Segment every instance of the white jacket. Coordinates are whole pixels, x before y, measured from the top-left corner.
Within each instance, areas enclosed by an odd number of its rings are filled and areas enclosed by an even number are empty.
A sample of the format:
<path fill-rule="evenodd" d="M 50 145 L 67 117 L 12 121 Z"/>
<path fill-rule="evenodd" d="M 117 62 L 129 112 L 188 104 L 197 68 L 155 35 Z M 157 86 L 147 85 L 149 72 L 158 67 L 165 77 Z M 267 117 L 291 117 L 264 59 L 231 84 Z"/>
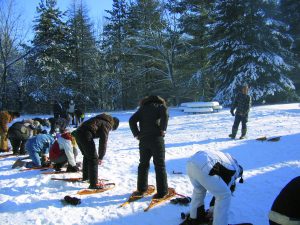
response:
<path fill-rule="evenodd" d="M 75 109 L 75 103 L 72 104 L 71 102 L 68 106 L 67 112 L 70 113 L 74 113 Z"/>
<path fill-rule="evenodd" d="M 224 166 L 226 168 L 230 170 L 236 170 L 235 174 L 231 177 L 231 180 L 228 185 L 229 187 L 233 184 L 234 184 L 236 179 L 240 176 L 241 170 L 238 163 L 237 162 L 232 156 L 226 153 L 224 153 L 220 151 L 207 151 L 201 150 L 194 154 L 188 161 L 189 161 L 193 163 L 203 172 L 209 174 L 214 165 L 218 162 Z"/>
<path fill-rule="evenodd" d="M 60 136 L 60 138 L 59 136 L 57 140 L 59 147 L 59 148 L 64 150 L 66 155 L 68 159 L 68 163 L 72 166 L 76 166 L 76 162 L 74 153 L 73 148 L 74 148 L 72 144 L 71 140 L 66 139 Z"/>

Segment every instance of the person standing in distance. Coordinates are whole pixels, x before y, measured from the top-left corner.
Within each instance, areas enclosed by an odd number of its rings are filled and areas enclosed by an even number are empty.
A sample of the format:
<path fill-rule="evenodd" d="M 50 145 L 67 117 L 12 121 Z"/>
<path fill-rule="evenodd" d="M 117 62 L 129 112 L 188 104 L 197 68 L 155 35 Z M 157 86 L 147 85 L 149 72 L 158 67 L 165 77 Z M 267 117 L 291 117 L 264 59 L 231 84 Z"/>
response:
<path fill-rule="evenodd" d="M 235 139 L 238 129 L 240 122 L 242 123 L 242 127 L 240 139 L 244 139 L 246 135 L 247 131 L 248 114 L 250 110 L 251 104 L 251 98 L 248 94 L 248 87 L 249 86 L 246 85 L 242 86 L 242 88 L 241 93 L 238 94 L 233 103 L 230 111 L 233 117 L 234 115 L 235 117 L 234 123 L 232 127 L 232 133 L 228 136 L 234 139 Z M 237 110 L 234 112 L 235 108 Z"/>
<path fill-rule="evenodd" d="M 134 137 L 140 141 L 139 144 L 140 162 L 138 168 L 137 189 L 141 194 L 147 191 L 148 185 L 148 175 L 150 163 L 150 160 L 153 156 L 154 168 L 155 166 L 156 179 L 157 193 L 153 198 L 162 198 L 168 194 L 168 189 L 166 169 L 165 162 L 165 147 L 164 138 L 166 131 L 168 123 L 168 112 L 165 100 L 158 96 L 149 96 L 141 100 L 139 109 L 133 114 L 129 120 L 129 125 Z"/>
<path fill-rule="evenodd" d="M 119 123 L 119 119 L 104 113 L 91 118 L 80 125 L 72 134 L 75 138 L 79 148 L 83 155 L 83 166 L 82 170 L 83 176 L 83 180 L 89 180 L 90 184 L 89 189 L 101 189 L 102 187 L 97 185 L 98 183 L 98 164 L 101 165 L 104 156 L 106 152 L 108 136 L 110 131 L 118 128 Z M 93 140 L 95 138 L 99 138 L 99 147 L 97 152 L 95 144 Z"/>

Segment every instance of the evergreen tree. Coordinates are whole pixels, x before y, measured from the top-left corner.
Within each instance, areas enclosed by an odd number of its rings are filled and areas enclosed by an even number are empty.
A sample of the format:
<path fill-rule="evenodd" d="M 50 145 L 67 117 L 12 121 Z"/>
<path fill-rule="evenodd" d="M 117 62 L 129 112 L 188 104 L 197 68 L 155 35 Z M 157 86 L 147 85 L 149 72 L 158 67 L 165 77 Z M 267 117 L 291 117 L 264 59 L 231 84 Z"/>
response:
<path fill-rule="evenodd" d="M 299 95 L 300 93 L 300 76 L 299 78 L 300 70 L 300 22 L 299 24 L 300 18 L 300 1 L 296 0 L 281 0 L 280 2 L 281 16 L 283 20 L 287 23 L 289 28 L 288 31 L 289 33 L 292 37 L 294 41 L 291 48 L 295 55 L 295 67 L 292 73 L 291 77 L 295 83 L 296 89 Z"/>
<path fill-rule="evenodd" d="M 133 31 L 131 34 L 131 45 L 130 54 L 136 57 L 135 64 L 136 68 L 136 79 L 138 79 L 141 86 L 141 93 L 145 95 L 153 94 L 160 95 L 169 100 L 170 104 L 178 105 L 183 92 L 181 87 L 185 81 L 179 69 L 179 65 L 182 56 L 185 52 L 186 46 L 184 46 L 183 39 L 178 24 L 178 16 L 173 9 L 174 6 L 173 1 L 165 1 L 163 4 L 156 0 L 148 1 L 140 0 L 133 4 L 130 9 L 129 24 L 133 24 L 131 31 Z"/>
<path fill-rule="evenodd" d="M 99 106 L 99 92 L 102 90 L 99 86 L 97 76 L 97 70 L 98 65 L 97 61 L 98 57 L 98 52 L 96 48 L 96 43 L 93 32 L 93 25 L 90 20 L 87 14 L 87 10 L 85 5 L 83 5 L 81 1 L 79 2 L 74 1 L 69 10 L 69 21 L 67 22 L 70 32 L 68 38 L 69 49 L 71 53 L 71 67 L 75 77 L 70 77 L 67 84 L 70 89 L 72 89 L 72 97 L 75 101 L 77 105 L 81 105 L 85 109 L 90 106 L 94 108 Z"/>
<path fill-rule="evenodd" d="M 240 85 L 247 84 L 250 86 L 250 94 L 253 98 L 253 100 L 258 102 L 263 100 L 272 101 L 286 100 L 293 95 L 294 90 L 294 86 L 292 82 L 287 76 L 288 72 L 293 68 L 288 63 L 291 54 L 287 47 L 290 40 L 288 35 L 284 31 L 286 26 L 281 21 L 273 19 L 277 17 L 276 5 L 273 1 L 253 0 L 216 0 L 215 7 L 212 12 L 215 22 L 209 26 L 212 32 L 211 45 L 212 51 L 209 56 L 211 64 L 211 72 L 216 78 L 218 86 L 216 93 L 215 99 L 226 105 L 230 104 L 235 92 Z"/>
<path fill-rule="evenodd" d="M 187 74 L 186 78 L 187 82 L 187 88 L 188 93 L 186 95 L 189 100 L 199 101 L 200 100 L 204 101 L 211 100 L 214 96 L 214 77 L 207 70 L 210 64 L 207 58 L 207 55 L 209 51 L 208 44 L 210 37 L 209 29 L 206 25 L 212 23 L 213 18 L 211 17 L 211 13 L 213 5 L 213 1 L 182 0 L 176 4 L 175 10 L 181 14 L 180 19 L 180 25 L 184 34 L 187 38 L 189 45 L 188 53 L 186 58 L 182 60 L 181 68 L 185 74 Z"/>
<path fill-rule="evenodd" d="M 72 75 L 68 61 L 70 57 L 70 53 L 67 48 L 67 39 L 68 29 L 63 19 L 64 14 L 56 7 L 56 0 L 42 0 L 37 8 L 38 17 L 36 18 L 34 27 L 35 35 L 32 42 L 33 46 L 38 49 L 38 54 L 32 54 L 29 60 L 28 59 L 27 70 L 28 74 L 31 74 L 31 79 L 33 83 L 33 90 L 30 96 L 36 101 L 48 102 L 53 99 L 61 100 L 72 94 L 72 90 L 68 89 L 65 85 L 65 81 Z"/>
<path fill-rule="evenodd" d="M 156 70 L 160 65 L 153 56 L 146 55 L 151 51 L 143 49 L 144 48 L 140 46 L 146 46 L 153 31 L 157 31 L 162 29 L 161 18 L 162 11 L 160 6 L 160 2 L 156 0 L 138 0 L 132 1 L 129 6 L 128 13 L 128 19 L 127 23 L 128 29 L 128 33 L 129 37 L 127 38 L 129 49 L 129 54 L 133 63 L 132 77 L 134 81 L 134 87 L 132 90 L 137 94 L 132 94 L 135 104 L 140 99 L 147 95 L 154 94 L 160 94 L 157 89 L 159 89 L 157 80 L 159 79 Z"/>
<path fill-rule="evenodd" d="M 120 108 L 124 109 L 128 107 L 128 102 L 129 97 L 127 92 L 130 87 L 130 78 L 127 71 L 129 66 L 126 53 L 127 25 L 127 5 L 125 0 L 113 0 L 112 10 L 107 10 L 108 15 L 106 18 L 108 23 L 104 26 L 103 39 L 104 37 L 102 48 L 103 53 L 105 56 L 106 65 L 108 70 L 107 72 L 106 81 L 108 89 L 108 93 L 111 93 L 110 99 L 111 99 L 110 107 L 115 108 Z"/>

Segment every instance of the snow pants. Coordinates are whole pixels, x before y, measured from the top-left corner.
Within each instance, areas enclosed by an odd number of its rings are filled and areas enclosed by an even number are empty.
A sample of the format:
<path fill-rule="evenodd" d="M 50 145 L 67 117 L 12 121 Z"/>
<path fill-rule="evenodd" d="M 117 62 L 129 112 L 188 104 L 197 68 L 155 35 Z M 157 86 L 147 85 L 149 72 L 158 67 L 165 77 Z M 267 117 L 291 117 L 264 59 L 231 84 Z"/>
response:
<path fill-rule="evenodd" d="M 14 138 L 9 138 L 11 144 L 13 149 L 13 154 L 18 154 L 25 155 L 26 153 L 25 149 L 25 145 L 27 140 Z"/>
<path fill-rule="evenodd" d="M 248 117 L 246 116 L 236 115 L 235 118 L 234 123 L 232 129 L 234 136 L 235 136 L 238 130 L 239 124 L 242 123 L 242 130 L 241 128 L 242 132 L 241 131 L 243 137 L 244 136 L 245 136 L 247 131 L 247 127 Z"/>
<path fill-rule="evenodd" d="M 193 191 L 190 212 L 190 216 L 193 220 L 197 218 L 197 210 L 200 206 L 204 205 L 204 199 L 208 190 L 215 198 L 215 204 L 213 214 L 213 225 L 228 225 L 228 216 L 231 199 L 231 193 L 230 189 L 226 184 L 220 177 L 215 175 L 210 177 L 209 172 L 209 168 L 204 167 L 200 168 L 196 163 L 192 161 L 188 161 L 187 166 L 187 173 L 194 188 Z"/>
<path fill-rule="evenodd" d="M 146 137 L 141 139 L 139 144 L 140 162 L 138 167 L 138 171 L 137 190 L 143 192 L 147 190 L 148 184 L 148 175 L 150 164 L 150 160 L 153 156 L 153 161 L 155 169 L 156 177 L 157 194 L 162 196 L 166 194 L 168 191 L 167 177 L 165 163 L 165 146 L 163 137 Z"/>
<path fill-rule="evenodd" d="M 95 186 L 98 182 L 98 156 L 95 144 L 93 140 L 93 136 L 91 132 L 87 130 L 75 130 L 77 131 L 72 133 L 72 134 L 75 138 L 79 148 L 82 153 L 83 157 L 83 165 L 82 170 L 83 176 L 83 180 L 85 180 L 89 179 L 90 185 L 91 186 Z"/>

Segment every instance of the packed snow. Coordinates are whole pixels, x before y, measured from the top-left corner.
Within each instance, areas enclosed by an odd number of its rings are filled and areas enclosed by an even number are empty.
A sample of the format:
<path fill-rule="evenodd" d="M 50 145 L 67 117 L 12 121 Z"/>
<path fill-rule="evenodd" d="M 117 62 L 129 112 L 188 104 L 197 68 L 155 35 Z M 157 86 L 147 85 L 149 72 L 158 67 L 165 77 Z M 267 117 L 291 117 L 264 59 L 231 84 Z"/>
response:
<path fill-rule="evenodd" d="M 169 186 L 174 188 L 179 194 L 191 196 L 192 192 L 192 187 L 185 169 L 187 159 L 199 150 L 217 150 L 231 154 L 244 168 L 244 184 L 238 184 L 231 201 L 229 223 L 250 222 L 256 225 L 268 225 L 268 212 L 275 198 L 283 187 L 293 178 L 300 175 L 300 156 L 299 151 L 300 129 L 300 106 L 296 104 L 269 105 L 252 107 L 249 117 L 247 139 L 241 140 L 232 140 L 228 138 L 234 119 L 226 108 L 217 113 L 207 114 L 185 114 L 176 108 L 170 108 L 170 118 L 166 138 L 166 161 Z M 17 157 L 0 158 L 0 218 L 1 224 L 11 225 L 40 224 L 54 224 L 67 225 L 71 224 L 132 225 L 178 225 L 181 221 L 180 212 L 188 212 L 189 206 L 174 205 L 167 202 L 145 212 L 143 209 L 147 207 L 151 198 L 147 197 L 121 208 L 119 207 L 136 188 L 137 170 L 139 159 L 138 141 L 134 139 L 129 128 L 128 120 L 134 111 L 122 111 L 110 113 L 114 116 L 118 116 L 121 122 L 118 130 L 112 131 L 109 135 L 108 147 L 103 166 L 99 166 L 99 177 L 116 183 L 116 187 L 106 192 L 98 194 L 83 196 L 76 195 L 78 190 L 89 187 L 87 183 L 73 183 L 51 180 L 51 177 L 80 177 L 82 173 L 48 175 L 44 175 L 39 171 L 20 171 L 20 169 L 10 169 Z M 81 198 L 82 203 L 76 206 L 68 205 L 63 205 L 61 201 L 66 195 Z M 254 139 L 262 136 L 273 137 L 282 136 L 279 142 L 258 141 Z M 149 184 L 155 184 L 155 174 L 152 162 L 149 174 Z M 208 195 L 206 199 L 206 209 L 212 196 Z M 34 115 L 26 115 L 19 119 L 29 118 Z M 87 118 L 96 115 L 88 113 Z M 38 115 L 45 118 L 51 115 Z M 182 172 L 182 174 L 174 174 L 173 172 Z M 82 160 L 81 154 L 78 161 Z"/>

